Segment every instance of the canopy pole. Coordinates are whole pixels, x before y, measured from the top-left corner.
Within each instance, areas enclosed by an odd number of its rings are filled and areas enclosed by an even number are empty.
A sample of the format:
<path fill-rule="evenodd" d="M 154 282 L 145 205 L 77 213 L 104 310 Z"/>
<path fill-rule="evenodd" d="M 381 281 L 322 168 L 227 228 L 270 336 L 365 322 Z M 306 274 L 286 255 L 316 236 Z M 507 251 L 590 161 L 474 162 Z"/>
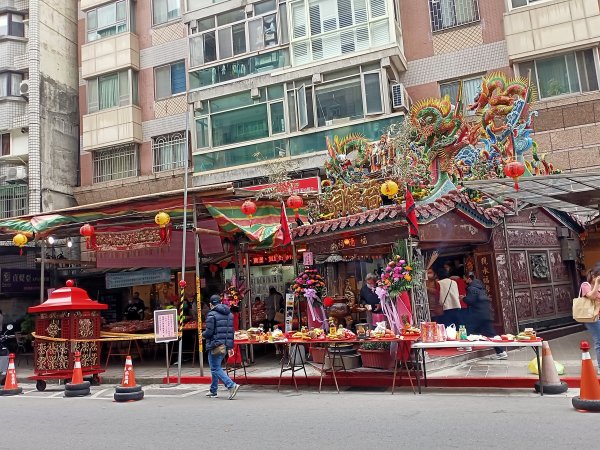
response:
<path fill-rule="evenodd" d="M 516 331 L 519 332 L 519 327 L 518 310 L 516 302 L 514 281 L 512 269 L 511 259 L 510 252 L 510 247 L 508 237 L 507 226 L 505 217 L 503 217 L 503 232 L 506 244 L 506 263 L 508 270 L 510 281 L 511 291 L 513 302 L 514 311 L 515 317 L 515 321 Z"/>
<path fill-rule="evenodd" d="M 45 242 L 43 239 L 40 241 L 41 255 L 41 267 L 40 272 L 41 270 L 40 283 L 40 304 L 44 303 L 45 279 L 45 275 Z"/>
<path fill-rule="evenodd" d="M 202 321 L 201 290 L 201 285 L 200 262 L 201 255 L 200 236 L 198 233 L 194 233 L 195 259 L 195 278 L 196 296 L 197 318 L 197 333 L 199 357 L 200 376 L 204 376 L 203 346 L 202 333 Z M 197 207 L 195 198 L 194 197 L 193 206 L 193 223 L 194 229 L 197 225 Z"/>

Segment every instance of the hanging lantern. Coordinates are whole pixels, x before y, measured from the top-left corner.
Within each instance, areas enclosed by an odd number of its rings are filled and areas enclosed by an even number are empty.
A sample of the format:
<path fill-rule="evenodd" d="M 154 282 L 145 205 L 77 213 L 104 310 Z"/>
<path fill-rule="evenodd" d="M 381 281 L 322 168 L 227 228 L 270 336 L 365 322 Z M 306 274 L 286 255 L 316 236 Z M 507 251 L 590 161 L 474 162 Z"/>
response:
<path fill-rule="evenodd" d="M 525 166 L 521 161 L 512 160 L 504 166 L 504 174 L 508 177 L 512 178 L 514 181 L 514 187 L 517 192 L 519 189 L 518 181 L 521 176 L 525 173 Z"/>
<path fill-rule="evenodd" d="M 86 241 L 86 245 L 87 249 L 90 249 L 91 247 L 90 243 L 91 239 L 94 235 L 95 231 L 94 227 L 89 224 L 84 224 L 80 229 L 80 235 L 84 237 Z"/>
<path fill-rule="evenodd" d="M 241 209 L 244 214 L 248 216 L 251 220 L 252 219 L 252 215 L 256 212 L 257 208 L 257 204 L 250 200 L 246 200 L 242 205 Z"/>
<path fill-rule="evenodd" d="M 302 207 L 303 205 L 303 198 L 296 194 L 293 194 L 288 198 L 286 203 L 288 207 L 293 209 L 295 212 L 295 218 L 299 220 L 299 216 L 298 209 Z"/>
<path fill-rule="evenodd" d="M 386 180 L 381 186 L 381 192 L 382 194 L 390 199 L 394 197 L 398 192 L 399 188 L 397 183 L 391 180 Z"/>
<path fill-rule="evenodd" d="M 209 266 L 209 270 L 212 275 L 213 279 L 218 270 L 218 266 L 215 264 L 210 264 Z"/>
<path fill-rule="evenodd" d="M 14 245 L 19 247 L 20 249 L 20 254 L 22 257 L 23 251 L 23 247 L 27 244 L 28 240 L 27 236 L 21 233 L 19 233 L 14 236 L 12 240 Z"/>
<path fill-rule="evenodd" d="M 187 284 L 185 280 L 183 280 L 183 279 L 179 281 L 179 286 L 182 290 L 183 289 L 185 288 Z"/>
<path fill-rule="evenodd" d="M 160 227 L 159 234 L 160 238 L 162 242 L 166 241 L 167 235 L 167 231 L 166 227 L 170 222 L 170 215 L 163 211 L 160 212 L 155 215 L 155 223 Z"/>
<path fill-rule="evenodd" d="M 224 260 L 219 263 L 219 266 L 223 269 L 227 268 L 229 265 L 229 261 Z"/>

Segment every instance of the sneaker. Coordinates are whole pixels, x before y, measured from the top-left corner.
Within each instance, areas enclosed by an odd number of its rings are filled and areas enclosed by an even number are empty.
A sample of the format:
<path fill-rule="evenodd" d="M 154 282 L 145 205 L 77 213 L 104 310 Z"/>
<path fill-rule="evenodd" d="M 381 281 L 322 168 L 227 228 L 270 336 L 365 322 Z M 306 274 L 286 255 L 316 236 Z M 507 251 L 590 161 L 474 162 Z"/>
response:
<path fill-rule="evenodd" d="M 505 351 L 496 354 L 491 357 L 492 359 L 501 360 L 507 360 L 508 358 L 507 352 Z"/>
<path fill-rule="evenodd" d="M 239 384 L 235 384 L 229 391 L 230 393 L 229 400 L 233 400 L 236 395 L 240 387 L 240 385 Z M 216 394 L 215 395 L 216 397 Z"/>
<path fill-rule="evenodd" d="M 209 391 L 206 395 L 206 397 L 211 398 L 215 398 L 217 397 L 217 393 L 214 393 Z"/>

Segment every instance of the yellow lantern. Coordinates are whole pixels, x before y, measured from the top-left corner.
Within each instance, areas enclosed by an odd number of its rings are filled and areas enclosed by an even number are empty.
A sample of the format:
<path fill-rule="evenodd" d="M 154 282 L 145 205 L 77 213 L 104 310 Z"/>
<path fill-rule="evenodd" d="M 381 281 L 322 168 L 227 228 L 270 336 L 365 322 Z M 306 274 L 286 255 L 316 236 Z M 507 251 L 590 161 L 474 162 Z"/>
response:
<path fill-rule="evenodd" d="M 381 186 L 381 193 L 391 199 L 392 198 L 397 194 L 399 189 L 397 183 L 391 180 L 386 180 Z"/>
<path fill-rule="evenodd" d="M 14 245 L 19 247 L 20 249 L 20 255 L 22 255 L 23 251 L 23 247 L 27 244 L 28 240 L 27 236 L 21 233 L 17 233 L 13 238 L 13 243 Z"/>
<path fill-rule="evenodd" d="M 155 223 L 160 226 L 159 227 L 163 228 L 167 226 L 170 222 L 170 217 L 167 213 L 160 211 L 162 212 L 157 213 L 155 217 Z"/>

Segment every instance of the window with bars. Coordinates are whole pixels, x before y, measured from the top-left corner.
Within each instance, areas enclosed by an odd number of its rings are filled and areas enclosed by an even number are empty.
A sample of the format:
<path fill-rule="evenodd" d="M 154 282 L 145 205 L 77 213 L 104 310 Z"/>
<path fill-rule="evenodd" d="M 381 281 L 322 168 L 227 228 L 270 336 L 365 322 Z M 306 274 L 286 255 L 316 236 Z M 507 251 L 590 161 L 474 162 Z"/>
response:
<path fill-rule="evenodd" d="M 158 172 L 177 169 L 185 166 L 187 148 L 186 143 L 185 133 L 184 131 L 153 138 L 152 142 L 153 156 L 153 171 Z"/>
<path fill-rule="evenodd" d="M 478 0 L 429 0 L 429 6 L 432 31 L 439 31 L 479 21 Z"/>
<path fill-rule="evenodd" d="M 298 65 L 360 51 L 368 50 L 370 48 L 388 44 L 391 38 L 386 0 L 301 0 L 291 4 L 292 36 L 292 51 L 294 64 Z"/>
<path fill-rule="evenodd" d="M 476 111 L 469 111 L 467 108 L 468 105 L 474 103 L 476 98 L 481 91 L 482 78 L 480 76 L 464 79 L 462 81 L 463 85 L 462 92 L 462 101 L 465 115 L 474 115 Z M 456 105 L 461 80 L 454 81 L 440 84 L 440 93 L 442 97 L 447 96 L 449 97 L 452 104 Z"/>
<path fill-rule="evenodd" d="M 6 218 L 24 215 L 28 213 L 28 186 L 25 184 L 16 184 L 14 185 L 0 185 L 0 218 L 4 219 Z"/>
<path fill-rule="evenodd" d="M 138 157 L 137 144 L 130 145 L 95 151 L 93 153 L 93 183 L 103 182 L 137 176 L 138 174 Z"/>

